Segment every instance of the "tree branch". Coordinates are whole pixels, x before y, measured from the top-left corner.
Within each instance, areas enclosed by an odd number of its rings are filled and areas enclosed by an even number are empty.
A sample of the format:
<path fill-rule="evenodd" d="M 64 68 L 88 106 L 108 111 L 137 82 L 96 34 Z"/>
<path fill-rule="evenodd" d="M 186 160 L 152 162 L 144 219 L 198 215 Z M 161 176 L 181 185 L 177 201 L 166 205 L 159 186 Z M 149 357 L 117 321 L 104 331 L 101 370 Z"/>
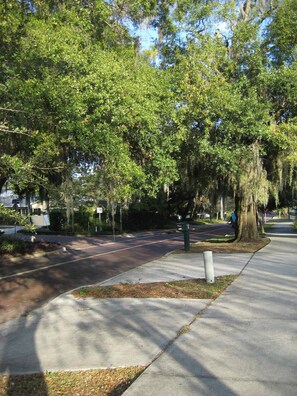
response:
<path fill-rule="evenodd" d="M 24 113 L 24 111 L 16 109 L 4 108 L 0 107 L 0 111 L 16 112 L 20 112 Z"/>
<path fill-rule="evenodd" d="M 58 166 L 54 167 L 38 167 L 39 170 L 62 170 L 66 167 L 62 166 Z"/>
<path fill-rule="evenodd" d="M 1 128 L 0 126 L 0 134 L 1 132 L 4 133 L 10 133 L 23 135 L 28 136 L 30 136 L 30 134 L 25 132 L 18 131 L 6 129 L 7 128 Z"/>

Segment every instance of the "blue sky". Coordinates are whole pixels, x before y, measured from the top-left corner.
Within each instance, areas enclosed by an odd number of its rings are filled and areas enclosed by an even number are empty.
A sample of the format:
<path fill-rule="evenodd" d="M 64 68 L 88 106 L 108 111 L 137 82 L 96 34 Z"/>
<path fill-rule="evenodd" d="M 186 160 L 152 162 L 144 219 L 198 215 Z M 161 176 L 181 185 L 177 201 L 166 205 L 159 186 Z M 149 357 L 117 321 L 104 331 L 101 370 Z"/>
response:
<path fill-rule="evenodd" d="M 143 27 L 137 28 L 133 28 L 132 31 L 133 35 L 136 36 L 140 37 L 141 46 L 142 50 L 146 50 L 151 48 L 157 38 L 157 33 L 156 29 L 150 28 L 145 26 Z"/>

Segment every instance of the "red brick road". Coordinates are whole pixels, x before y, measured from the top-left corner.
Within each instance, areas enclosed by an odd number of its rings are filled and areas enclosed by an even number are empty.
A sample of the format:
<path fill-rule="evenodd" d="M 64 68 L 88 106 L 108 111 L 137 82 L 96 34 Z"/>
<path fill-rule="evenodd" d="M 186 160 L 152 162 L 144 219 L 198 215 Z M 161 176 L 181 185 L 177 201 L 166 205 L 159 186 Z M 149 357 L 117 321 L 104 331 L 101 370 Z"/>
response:
<path fill-rule="evenodd" d="M 28 314 L 33 309 L 63 293 L 83 285 L 94 284 L 105 280 L 158 258 L 170 251 L 183 247 L 183 236 L 179 233 L 162 233 L 154 235 L 148 234 L 135 238 L 117 238 L 116 242 L 92 238 L 76 238 L 72 237 L 67 240 L 63 239 L 62 243 L 67 245 L 67 251 L 24 260 L 15 261 L 7 260 L 0 264 L 0 323 L 19 316 Z M 191 241 L 195 241 L 208 238 L 214 235 L 223 235 L 231 231 L 229 226 L 221 225 L 203 227 L 197 231 L 191 233 Z"/>

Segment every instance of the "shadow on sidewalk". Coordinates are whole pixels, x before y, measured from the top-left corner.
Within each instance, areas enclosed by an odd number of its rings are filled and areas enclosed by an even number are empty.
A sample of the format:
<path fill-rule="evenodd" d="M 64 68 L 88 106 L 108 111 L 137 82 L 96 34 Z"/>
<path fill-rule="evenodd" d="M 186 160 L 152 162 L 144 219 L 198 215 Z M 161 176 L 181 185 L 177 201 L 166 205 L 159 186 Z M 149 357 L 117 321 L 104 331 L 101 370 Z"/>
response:
<path fill-rule="evenodd" d="M 29 318 L 24 316 L 1 325 L 0 334 L 1 341 L 0 352 L 0 367 L 1 375 L 7 376 L 6 384 L 7 390 L 6 396 L 15 396 L 20 395 L 33 396 L 37 395 L 48 396 L 48 389 L 43 375 L 35 345 L 35 335 L 40 319 L 40 315 L 34 314 L 34 320 L 30 320 Z M 34 378 L 34 382 L 28 380 L 29 376 L 19 376 L 18 373 L 31 373 L 29 368 L 33 364 L 36 369 L 33 371 L 40 374 Z"/>

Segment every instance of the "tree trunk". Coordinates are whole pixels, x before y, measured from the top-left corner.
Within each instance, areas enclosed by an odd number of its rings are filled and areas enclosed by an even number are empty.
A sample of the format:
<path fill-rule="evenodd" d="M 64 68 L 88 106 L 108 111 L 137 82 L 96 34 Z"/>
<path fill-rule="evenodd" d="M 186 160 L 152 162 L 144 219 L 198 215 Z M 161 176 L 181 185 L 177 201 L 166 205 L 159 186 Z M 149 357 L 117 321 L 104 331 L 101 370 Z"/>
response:
<path fill-rule="evenodd" d="M 256 204 L 253 200 L 252 194 L 249 196 L 235 197 L 235 211 L 237 219 L 235 229 L 235 237 L 236 241 L 240 241 L 245 242 L 256 240 L 259 236 L 257 224 L 257 208 Z"/>
<path fill-rule="evenodd" d="M 26 194 L 26 201 L 27 211 L 27 215 L 30 216 L 30 219 L 32 214 L 31 211 L 31 195 L 29 191 L 27 191 Z"/>
<path fill-rule="evenodd" d="M 123 228 L 122 213 L 122 206 L 120 203 L 120 234 L 124 233 L 123 232 Z"/>
<path fill-rule="evenodd" d="M 236 241 L 252 241 L 259 238 L 259 234 L 257 224 L 257 204 L 259 200 L 263 202 L 264 199 L 267 195 L 267 188 L 264 182 L 266 179 L 265 171 L 263 170 L 262 163 L 259 153 L 259 149 L 257 141 L 250 146 L 250 151 L 247 156 L 247 157 L 242 160 L 241 168 L 242 172 L 238 177 L 235 192 L 235 211 L 237 219 L 235 227 L 235 237 Z"/>
<path fill-rule="evenodd" d="M 67 176 L 65 181 L 63 182 L 61 195 L 64 200 L 64 201 L 66 208 L 66 212 L 67 226 L 71 225 L 72 233 L 74 230 L 74 209 L 73 190 L 73 186 L 71 178 Z"/>
<path fill-rule="evenodd" d="M 112 221 L 112 225 L 113 239 L 115 242 L 115 219 L 116 209 L 116 205 L 114 201 L 112 201 L 111 204 L 111 209 Z"/>

